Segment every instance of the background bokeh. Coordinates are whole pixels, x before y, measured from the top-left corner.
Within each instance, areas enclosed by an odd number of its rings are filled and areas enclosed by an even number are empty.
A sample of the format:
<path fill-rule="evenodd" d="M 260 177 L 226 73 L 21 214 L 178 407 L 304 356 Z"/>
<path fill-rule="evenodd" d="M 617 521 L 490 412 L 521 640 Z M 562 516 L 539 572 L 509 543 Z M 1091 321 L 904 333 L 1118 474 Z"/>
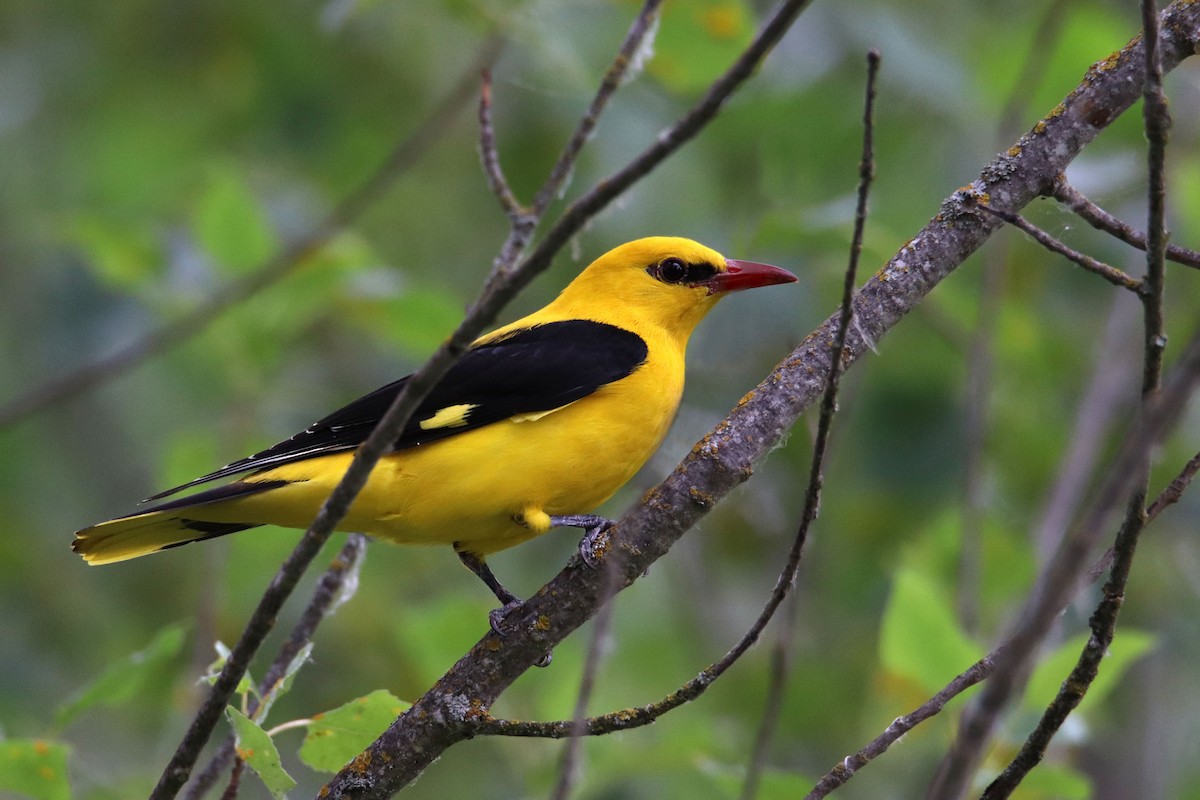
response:
<path fill-rule="evenodd" d="M 530 199 L 585 106 L 638 7 L 633 2 L 334 0 L 292 3 L 7 1 L 0 4 L 0 404 L 103 356 L 192 308 L 310 229 L 425 119 L 496 29 L 507 41 L 495 69 L 494 110 L 502 165 L 519 197 Z M 215 319 L 203 332 L 120 378 L 0 429 L 0 728 L 6 738 L 65 741 L 74 797 L 143 797 L 183 733 L 216 639 L 232 642 L 296 535 L 269 529 L 95 570 L 69 552 L 72 530 L 131 509 L 137 500 L 286 437 L 334 407 L 413 369 L 456 324 L 506 235 L 506 221 L 480 172 L 473 102 L 415 165 L 335 240 L 288 277 Z M 761 797 L 792 797 L 987 650 L 1029 587 L 1045 549 L 1037 533 L 1094 374 L 1114 377 L 1117 432 L 1133 412 L 1141 338 L 1135 301 L 1004 230 L 929 297 L 847 377 L 819 520 L 801 571 L 791 677 Z M 655 233 L 692 236 L 730 255 L 792 268 L 801 283 L 726 300 L 693 338 L 686 401 L 664 449 L 605 510 L 616 515 L 661 476 L 838 302 L 853 210 L 866 48 L 882 51 L 875 184 L 863 263 L 871 272 L 920 229 L 949 194 L 1067 95 L 1091 64 L 1119 48 L 1138 30 L 1133 3 L 817 2 L 700 138 L 604 212 L 508 310 L 505 320 L 542 305 L 592 257 L 625 240 Z M 1167 798 L 1200 795 L 1199 500 L 1187 496 L 1147 532 L 1132 579 L 1110 685 L 1069 724 L 1024 797 Z M 797 521 L 811 435 L 804 420 L 752 479 L 616 602 L 616 626 L 592 710 L 652 702 L 719 657 L 750 623 L 772 588 Z M 493 599 L 447 550 L 372 546 L 355 597 L 320 629 L 312 657 L 270 722 L 307 717 L 380 688 L 415 698 L 482 634 Z M 762 711 L 773 633 L 703 697 L 648 728 L 589 741 L 580 798 L 735 797 Z M 669 0 L 650 59 L 618 95 L 575 169 L 566 200 L 618 168 L 686 108 L 747 42 L 767 6 L 742 0 Z M 556 777 L 562 742 L 484 739 L 455 746 L 406 793 L 410 797 L 545 797 Z M 1141 224 L 1145 152 L 1138 107 L 1120 119 L 1071 167 L 1070 179 L 1099 202 Z M 1200 242 L 1200 69 L 1188 62 L 1167 79 L 1175 121 L 1169 158 L 1173 241 Z M 839 798 L 920 797 L 953 731 L 956 705 L 855 777 Z M 527 673 L 496 705 L 495 714 L 526 719 L 570 716 L 587 639 L 586 628 L 558 648 L 552 668 Z M 178 622 L 188 631 L 184 648 L 129 691 L 56 724 L 56 710 L 103 672 Z M 985 258 L 1000 274 L 983 453 L 968 455 L 966 386 Z M 492 566 L 517 593 L 530 594 L 566 562 L 577 536 L 564 531 L 494 557 Z M 1028 214 L 1073 245 L 1137 273 L 1140 257 L 1046 202 Z M 968 464 L 981 475 L 982 574 L 964 588 L 956 579 Z M 1172 266 L 1167 314 L 1174 343 L 1194 330 L 1200 275 Z M 1159 457 L 1155 491 L 1196 451 L 1200 423 L 1194 411 Z M 1028 698 L 1002 728 L 988 766 L 1000 767 L 1036 718 L 1040 696 Z M 302 797 L 324 781 L 295 760 L 301 731 L 276 737 Z M 1095 590 L 1065 616 L 1059 642 L 1082 632 Z M 1049 14 L 1061 15 L 1053 34 L 1038 42 Z M 1096 442 L 1102 457 L 1116 440 L 1112 430 Z M 243 797 L 267 796 L 249 777 Z"/>

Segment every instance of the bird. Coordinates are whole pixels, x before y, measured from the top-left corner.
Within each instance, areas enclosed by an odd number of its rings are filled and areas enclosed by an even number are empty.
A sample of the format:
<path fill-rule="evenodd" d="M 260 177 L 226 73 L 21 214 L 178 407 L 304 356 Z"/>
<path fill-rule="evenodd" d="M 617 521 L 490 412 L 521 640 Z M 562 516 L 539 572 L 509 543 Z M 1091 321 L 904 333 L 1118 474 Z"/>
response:
<path fill-rule="evenodd" d="M 337 527 L 400 544 L 447 544 L 503 605 L 492 614 L 492 626 L 521 601 L 497 579 L 485 557 L 562 526 L 585 529 L 579 554 L 593 566 L 598 544 L 612 521 L 592 513 L 638 471 L 662 443 L 680 403 L 684 385 L 686 344 L 696 325 L 726 294 L 798 280 L 791 272 L 768 264 L 734 260 L 688 238 L 656 236 L 638 239 L 614 248 L 591 263 L 545 307 L 478 338 L 420 404 Z M 77 531 L 71 548 L 91 565 L 108 564 L 265 525 L 306 529 L 344 474 L 353 457 L 408 380 L 398 379 L 327 415 L 291 438 L 143 501 L 151 506 Z M 175 499 L 163 499 L 223 478 L 231 481 Z"/>

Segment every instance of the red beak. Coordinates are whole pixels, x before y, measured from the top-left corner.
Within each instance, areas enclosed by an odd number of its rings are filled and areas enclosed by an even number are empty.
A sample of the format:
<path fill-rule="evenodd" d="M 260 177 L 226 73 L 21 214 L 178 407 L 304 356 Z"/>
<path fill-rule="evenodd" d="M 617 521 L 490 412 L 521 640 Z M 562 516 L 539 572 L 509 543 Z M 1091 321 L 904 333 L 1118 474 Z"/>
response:
<path fill-rule="evenodd" d="M 726 270 L 699 284 L 707 287 L 710 295 L 720 293 L 733 292 L 770 285 L 794 282 L 798 280 L 793 274 L 781 268 L 766 264 L 746 261 L 726 260 Z"/>

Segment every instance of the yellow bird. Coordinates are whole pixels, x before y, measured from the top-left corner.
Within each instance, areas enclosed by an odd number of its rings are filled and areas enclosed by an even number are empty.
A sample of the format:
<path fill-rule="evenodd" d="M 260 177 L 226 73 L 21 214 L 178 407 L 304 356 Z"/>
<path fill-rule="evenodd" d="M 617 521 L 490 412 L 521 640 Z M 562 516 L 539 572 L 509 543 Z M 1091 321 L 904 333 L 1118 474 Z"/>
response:
<path fill-rule="evenodd" d="M 595 260 L 545 308 L 479 338 L 421 404 L 389 453 L 380 461 L 339 527 L 401 544 L 451 544 L 463 563 L 484 581 L 506 608 L 521 602 L 497 580 L 483 559 L 561 525 L 586 528 L 580 551 L 587 561 L 596 538 L 611 522 L 589 513 L 627 482 L 660 445 L 677 410 L 683 389 L 686 343 L 697 322 L 728 292 L 795 281 L 793 274 L 770 265 L 733 260 L 686 238 L 649 237 L 621 245 Z M 238 475 L 238 480 L 77 531 L 72 548 L 91 564 L 106 564 L 263 525 L 306 529 L 347 468 L 357 447 L 364 441 L 406 382 L 404 377 L 353 402 L 283 442 L 149 499 L 154 501 L 199 484 Z"/>

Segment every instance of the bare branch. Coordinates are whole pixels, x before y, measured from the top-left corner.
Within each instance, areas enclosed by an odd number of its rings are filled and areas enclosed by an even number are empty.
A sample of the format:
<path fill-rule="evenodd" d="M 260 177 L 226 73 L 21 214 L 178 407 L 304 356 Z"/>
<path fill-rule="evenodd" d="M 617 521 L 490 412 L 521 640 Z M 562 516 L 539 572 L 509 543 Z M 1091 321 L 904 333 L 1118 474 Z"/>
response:
<path fill-rule="evenodd" d="M 1141 294 L 1143 290 L 1143 282 L 1130 276 L 1118 269 L 1090 257 L 1071 248 L 1059 241 L 1018 214 L 993 208 L 986 204 L 981 204 L 980 208 L 1000 218 L 1029 235 L 1045 248 L 1064 257 L 1088 271 L 1098 275 L 1114 285 Z"/>
<path fill-rule="evenodd" d="M 1162 84 L 1163 72 L 1159 49 L 1159 19 L 1156 0 L 1142 0 L 1143 39 L 1146 43 L 1144 60 L 1143 117 L 1147 142 L 1148 206 L 1145 291 L 1143 302 L 1145 313 L 1145 360 L 1143 374 L 1143 394 L 1157 392 L 1161 377 L 1166 338 L 1163 304 L 1165 275 L 1165 252 L 1169 235 L 1166 226 L 1165 152 L 1171 119 Z"/>
<path fill-rule="evenodd" d="M 522 218 L 529 215 L 529 211 L 522 207 L 503 174 L 496 143 L 496 138 L 492 115 L 492 78 L 490 70 L 484 70 L 481 74 L 481 86 L 478 110 L 478 118 L 480 134 L 480 152 L 483 171 L 490 188 L 499 201 L 503 210 L 514 226 L 520 224 Z"/>
<path fill-rule="evenodd" d="M 485 125 L 483 149 L 485 169 L 493 183 L 499 180 L 499 191 L 508 193 L 508 198 L 501 197 L 501 204 L 509 211 L 510 231 L 493 262 L 490 278 L 500 273 L 509 277 L 515 290 L 521 289 L 532 277 L 548 267 L 550 260 L 576 231 L 570 231 L 566 237 L 547 247 L 546 243 L 518 269 L 516 265 L 524 253 L 551 200 L 561 192 L 587 139 L 633 62 L 636 54 L 652 31 L 661 0 L 645 0 L 642 9 L 632 24 L 590 104 L 536 196 L 533 205 L 527 209 L 521 208 L 500 175 L 499 157 L 494 142 L 494 133 L 490 133 L 490 93 L 486 93 L 481 101 L 480 122 Z M 580 225 L 601 209 L 602 204 L 580 220 Z"/>
<path fill-rule="evenodd" d="M 837 403 L 842 358 L 853 313 L 853 302 L 866 220 L 870 188 L 875 173 L 874 150 L 874 109 L 881 55 L 873 48 L 867 55 L 867 72 L 863 118 L 863 137 L 855 215 L 848 264 L 844 277 L 840 314 L 830 360 L 830 372 L 820 411 L 802 517 L 785 570 L 776 586 L 778 599 L 763 620 L 764 625 L 795 583 L 802 549 L 812 524 L 818 516 L 824 477 L 823 468 Z M 742 800 L 752 800 L 756 797 L 787 685 L 788 666 L 797 605 L 794 599 L 785 617 L 771 661 L 772 665 L 763 715 L 756 737 L 741 794 Z"/>
<path fill-rule="evenodd" d="M 639 14 L 631 26 L 615 58 L 608 69 L 590 106 L 581 118 L 577 127 L 533 202 L 533 209 L 536 214 L 543 214 L 553 200 L 562 190 L 584 145 L 590 137 L 608 103 L 626 77 L 630 68 L 637 64 L 637 57 L 647 38 L 652 36 L 654 27 L 657 23 L 662 0 L 645 0 Z"/>
<path fill-rule="evenodd" d="M 1092 633 L 1071 672 L 1014 759 L 986 789 L 982 800 L 1001 800 L 1010 796 L 1028 772 L 1041 762 L 1048 744 L 1069 715 L 1079 704 L 1099 673 L 1100 663 L 1113 640 L 1138 540 L 1148 521 L 1145 506 L 1150 467 L 1148 453 L 1133 461 L 1129 485 L 1132 489 L 1125 516 L 1112 549 L 1113 563 L 1100 601 L 1089 622 Z M 1147 272 L 1142 293 L 1145 337 L 1142 391 L 1144 404 L 1154 403 L 1159 396 L 1163 359 L 1166 343 L 1163 309 L 1164 262 L 1167 237 L 1165 225 L 1165 147 L 1170 118 L 1162 88 L 1162 71 L 1159 55 L 1159 19 L 1155 0 L 1142 0 L 1145 78 L 1143 116 L 1148 144 L 1148 201 Z M 1193 375 L 1176 376 L 1176 384 L 1192 385 L 1200 378 L 1200 363 L 1192 365 Z M 1200 355 L 1200 334 L 1193 340 L 1193 349 Z"/>
<path fill-rule="evenodd" d="M 1167 507 L 1178 502 L 1200 469 L 1200 453 L 1196 453 L 1187 463 L 1176 478 L 1172 480 L 1147 509 L 1147 515 L 1148 521 L 1152 521 Z"/>
<path fill-rule="evenodd" d="M 1148 398 L 1134 428 L 1127 435 L 1097 491 L 1095 500 L 1065 537 L 1037 581 L 1006 640 L 1006 655 L 998 660 L 994 674 L 960 720 L 960 732 L 929 793 L 930 798 L 959 798 L 976 766 L 996 720 L 1027 673 L 1036 652 L 1056 619 L 1075 593 L 1087 570 L 1088 553 L 1093 550 L 1118 502 L 1144 502 L 1144 483 L 1150 451 L 1175 424 L 1200 379 L 1200 336 L 1198 332 L 1172 372 L 1172 379 L 1157 396 Z M 1127 540 L 1134 527 L 1140 532 L 1145 516 L 1128 513 L 1118 536 L 1118 547 Z M 1142 518 L 1136 526 L 1128 522 L 1131 517 Z"/>
<path fill-rule="evenodd" d="M 1053 184 L 1051 195 L 1094 228 L 1109 234 L 1134 247 L 1145 250 L 1146 246 L 1145 234 L 1133 228 L 1094 203 L 1062 177 Z M 1192 250 L 1168 243 L 1166 254 L 1167 259 L 1188 267 L 1200 269 L 1200 252 Z"/>
<path fill-rule="evenodd" d="M 954 679 L 935 695 L 912 712 L 897 718 L 878 736 L 855 754 L 847 757 L 822 777 L 810 792 L 805 796 L 805 800 L 820 800 L 845 783 L 862 767 L 885 752 L 906 733 L 924 721 L 939 713 L 951 699 L 990 676 L 994 667 L 996 658 L 1002 653 L 1002 648 L 984 657 Z"/>
<path fill-rule="evenodd" d="M 149 332 L 114 352 L 66 375 L 51 379 L 0 407 L 0 430 L 28 416 L 106 384 L 202 332 L 221 315 L 290 275 L 331 240 L 354 223 L 370 207 L 437 142 L 472 96 L 480 68 L 494 62 L 500 50 L 500 39 L 493 37 L 484 44 L 472 65 L 420 126 L 401 141 L 376 170 L 307 234 L 288 245 L 255 271 L 219 289 L 205 301 L 180 317 Z"/>
<path fill-rule="evenodd" d="M 346 543 L 318 582 L 308 604 L 272 662 L 259 684 L 259 695 L 264 696 L 278 684 L 295 658 L 312 639 L 319 624 L 336 609 L 352 586 L 347 585 L 348 578 L 355 581 L 369 541 L 365 535 L 355 533 L 348 536 Z M 234 759 L 235 737 L 229 736 L 209 762 L 188 785 L 184 795 L 187 800 L 198 800 L 205 795 L 220 775 Z M 250 716 L 257 712 L 258 700 L 251 697 Z"/>

